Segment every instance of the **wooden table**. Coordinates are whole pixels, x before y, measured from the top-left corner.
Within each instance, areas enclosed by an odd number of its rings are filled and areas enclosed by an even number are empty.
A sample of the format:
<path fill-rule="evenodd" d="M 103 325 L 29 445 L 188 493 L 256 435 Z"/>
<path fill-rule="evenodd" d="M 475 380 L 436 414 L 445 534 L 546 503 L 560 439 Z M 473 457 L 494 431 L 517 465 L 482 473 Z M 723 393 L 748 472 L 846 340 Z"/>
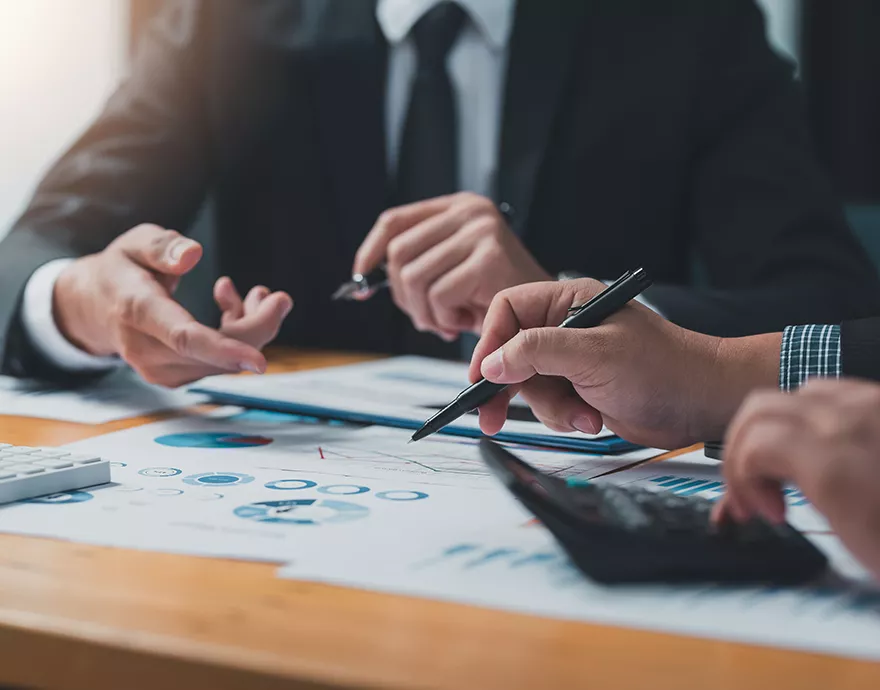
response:
<path fill-rule="evenodd" d="M 880 665 L 815 655 L 517 615 L 464 606 L 277 579 L 275 566 L 94 547 L 51 540 L 0 535 L 0 685 L 40 688 L 163 690 L 303 688 L 495 688 L 643 688 L 679 690 L 690 688 L 834 688 L 880 688 Z M 156 420 L 163 415 L 94 427 L 0 416 L 0 439 L 26 445 L 56 445 Z M 274 371 L 344 363 L 358 358 L 282 351 L 272 356 Z"/>

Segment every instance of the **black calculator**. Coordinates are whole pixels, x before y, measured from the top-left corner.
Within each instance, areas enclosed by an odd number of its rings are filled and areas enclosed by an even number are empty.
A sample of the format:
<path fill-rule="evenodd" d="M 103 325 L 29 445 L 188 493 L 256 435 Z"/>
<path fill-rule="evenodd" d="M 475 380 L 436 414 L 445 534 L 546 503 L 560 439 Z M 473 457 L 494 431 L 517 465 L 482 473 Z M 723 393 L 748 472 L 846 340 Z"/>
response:
<path fill-rule="evenodd" d="M 494 442 L 484 438 L 480 445 L 481 454 L 493 472 L 525 507 L 551 532 L 577 567 L 592 580 L 606 584 L 648 582 L 663 583 L 704 582 L 735 584 L 798 584 L 815 579 L 827 570 L 827 558 L 810 541 L 788 524 L 775 525 L 756 519 L 744 524 L 728 523 L 716 526 L 709 520 L 713 502 L 704 498 L 603 483 L 569 485 L 566 481 L 543 474 Z"/>

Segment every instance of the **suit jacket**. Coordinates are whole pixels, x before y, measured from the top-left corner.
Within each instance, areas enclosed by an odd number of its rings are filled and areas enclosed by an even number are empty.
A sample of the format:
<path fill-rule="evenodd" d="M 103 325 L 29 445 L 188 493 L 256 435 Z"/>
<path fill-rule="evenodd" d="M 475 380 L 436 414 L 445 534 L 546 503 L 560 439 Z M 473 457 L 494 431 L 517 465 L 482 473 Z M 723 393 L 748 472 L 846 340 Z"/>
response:
<path fill-rule="evenodd" d="M 838 321 L 880 312 L 880 285 L 872 267 L 852 236 L 813 156 L 792 69 L 767 47 L 760 10 L 749 0 L 519 0 L 508 55 L 495 198 L 512 206 L 512 227 L 547 271 L 570 270 L 609 279 L 643 264 L 658 283 L 647 295 L 671 320 L 687 327 L 724 336 L 778 330 L 791 323 Z M 434 347 L 403 337 L 406 321 L 385 295 L 365 304 L 330 303 L 328 296 L 349 273 L 356 248 L 393 196 L 387 185 L 383 111 L 387 50 L 370 1 L 358 0 L 172 0 L 146 33 L 130 74 L 95 123 L 47 174 L 28 207 L 0 248 L 0 345 L 6 372 L 51 375 L 24 338 L 15 313 L 30 273 L 49 260 L 99 251 L 121 232 L 144 221 L 184 230 L 208 194 L 214 200 L 220 266 L 244 290 L 257 283 L 289 291 L 298 303 L 278 338 L 283 344 L 392 352 Z M 708 288 L 689 288 L 695 256 L 707 275 Z"/>
<path fill-rule="evenodd" d="M 880 381 L 880 318 L 875 317 L 845 322 L 841 326 L 841 363 L 843 375 L 871 380 Z"/>

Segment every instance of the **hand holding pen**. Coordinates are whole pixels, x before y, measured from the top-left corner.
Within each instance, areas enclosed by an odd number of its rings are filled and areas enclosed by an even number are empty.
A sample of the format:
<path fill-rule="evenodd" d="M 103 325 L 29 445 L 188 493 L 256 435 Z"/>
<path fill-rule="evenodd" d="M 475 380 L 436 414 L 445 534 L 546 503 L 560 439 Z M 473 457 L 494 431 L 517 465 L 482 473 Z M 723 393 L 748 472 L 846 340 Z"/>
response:
<path fill-rule="evenodd" d="M 448 340 L 453 340 L 462 332 L 478 332 L 492 299 L 497 292 L 519 284 L 553 279 L 537 262 L 510 229 L 506 215 L 489 199 L 470 193 L 458 193 L 390 209 L 381 215 L 357 252 L 353 268 L 357 279 L 337 290 L 338 297 L 359 299 L 374 293 L 376 285 L 387 281 L 395 303 L 409 315 L 418 330 L 431 331 Z M 384 264 L 388 278 L 377 271 Z M 368 285 L 371 290 L 358 289 L 358 285 Z"/>
<path fill-rule="evenodd" d="M 722 438 L 727 424 L 749 391 L 767 384 L 754 352 L 741 346 L 738 339 L 723 339 L 683 329 L 633 300 L 592 328 L 555 328 L 571 305 L 580 305 L 606 290 L 600 282 L 586 279 L 522 286 L 501 293 L 490 309 L 470 366 L 471 381 L 484 376 L 489 382 L 510 387 L 479 408 L 482 432 L 494 435 L 504 426 L 509 399 L 518 391 L 537 417 L 552 430 L 595 432 L 603 424 L 613 432 L 637 444 L 659 448 L 682 448 L 709 438 Z M 775 381 L 779 343 L 769 353 L 770 387 Z"/>

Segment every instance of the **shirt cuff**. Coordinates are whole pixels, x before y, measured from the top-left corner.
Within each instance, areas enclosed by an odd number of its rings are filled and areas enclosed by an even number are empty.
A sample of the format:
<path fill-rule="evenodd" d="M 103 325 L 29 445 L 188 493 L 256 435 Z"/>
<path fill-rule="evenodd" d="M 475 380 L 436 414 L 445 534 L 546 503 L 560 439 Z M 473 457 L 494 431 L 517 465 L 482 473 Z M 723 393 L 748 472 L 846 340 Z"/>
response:
<path fill-rule="evenodd" d="M 55 366 L 65 371 L 72 372 L 103 371 L 121 365 L 121 360 L 117 357 L 96 357 L 78 348 L 68 341 L 58 328 L 55 321 L 53 311 L 53 296 L 55 283 L 61 273 L 74 259 L 59 259 L 44 264 L 32 274 L 25 288 L 22 309 L 22 321 L 26 335 L 31 343 L 45 359 Z"/>
<path fill-rule="evenodd" d="M 796 390 L 811 378 L 841 378 L 841 345 L 839 325 L 804 325 L 787 327 L 783 332 L 780 359 L 779 387 L 783 391 L 790 392 Z"/>

